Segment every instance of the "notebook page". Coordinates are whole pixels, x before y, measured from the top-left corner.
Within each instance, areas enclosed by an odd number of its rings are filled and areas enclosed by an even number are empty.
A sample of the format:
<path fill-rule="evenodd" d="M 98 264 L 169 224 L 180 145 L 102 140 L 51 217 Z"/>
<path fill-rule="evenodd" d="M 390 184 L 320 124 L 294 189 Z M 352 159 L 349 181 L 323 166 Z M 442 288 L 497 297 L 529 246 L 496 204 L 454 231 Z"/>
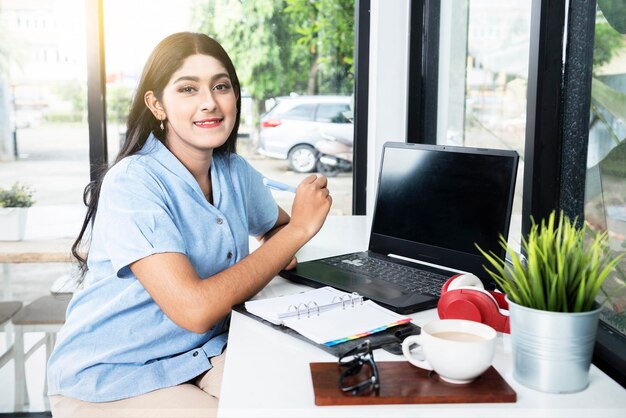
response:
<path fill-rule="evenodd" d="M 350 294 L 333 288 L 329 286 L 310 290 L 304 292 L 273 298 L 250 301 L 245 302 L 245 307 L 247 311 L 268 321 L 279 326 L 284 323 L 284 319 L 280 319 L 278 315 L 288 312 L 290 306 L 299 306 L 301 303 L 306 304 L 314 300 L 320 308 L 321 312 L 325 311 L 324 306 L 332 303 L 334 298 L 339 297 Z"/>
<path fill-rule="evenodd" d="M 284 319 L 284 324 L 302 335 L 319 344 L 333 345 L 381 331 L 390 327 L 411 321 L 410 317 L 400 315 L 378 305 L 369 299 L 361 304 L 357 304 L 352 307 L 348 306 L 344 309 L 334 309 L 323 313 L 317 316 Z"/>

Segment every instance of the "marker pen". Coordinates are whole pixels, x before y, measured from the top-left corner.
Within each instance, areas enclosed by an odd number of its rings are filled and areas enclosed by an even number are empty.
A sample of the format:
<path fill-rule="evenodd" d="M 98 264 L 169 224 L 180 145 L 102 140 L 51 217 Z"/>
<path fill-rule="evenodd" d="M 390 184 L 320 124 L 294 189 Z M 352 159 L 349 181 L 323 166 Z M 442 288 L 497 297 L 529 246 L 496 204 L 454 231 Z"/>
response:
<path fill-rule="evenodd" d="M 280 191 L 287 191 L 292 193 L 296 193 L 296 188 L 287 184 L 272 180 L 264 177 L 263 180 L 263 184 L 268 188 Z"/>

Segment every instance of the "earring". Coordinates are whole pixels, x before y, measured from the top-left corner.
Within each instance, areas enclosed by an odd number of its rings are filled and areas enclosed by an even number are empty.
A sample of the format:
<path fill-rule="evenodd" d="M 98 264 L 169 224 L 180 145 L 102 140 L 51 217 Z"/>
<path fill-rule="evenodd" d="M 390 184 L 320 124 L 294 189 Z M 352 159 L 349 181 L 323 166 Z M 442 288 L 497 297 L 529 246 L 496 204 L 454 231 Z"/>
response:
<path fill-rule="evenodd" d="M 162 119 L 160 122 L 160 128 L 163 132 L 164 128 L 164 124 Z"/>

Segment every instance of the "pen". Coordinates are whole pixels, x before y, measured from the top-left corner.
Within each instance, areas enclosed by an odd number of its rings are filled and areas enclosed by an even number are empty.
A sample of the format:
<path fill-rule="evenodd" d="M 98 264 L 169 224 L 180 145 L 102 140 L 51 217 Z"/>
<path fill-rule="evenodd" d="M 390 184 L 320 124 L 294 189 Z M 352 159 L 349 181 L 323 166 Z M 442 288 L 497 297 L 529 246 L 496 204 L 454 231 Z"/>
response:
<path fill-rule="evenodd" d="M 287 184 L 272 180 L 264 177 L 263 180 L 263 184 L 267 187 L 271 189 L 282 191 L 287 191 L 292 193 L 296 193 L 296 188 Z"/>

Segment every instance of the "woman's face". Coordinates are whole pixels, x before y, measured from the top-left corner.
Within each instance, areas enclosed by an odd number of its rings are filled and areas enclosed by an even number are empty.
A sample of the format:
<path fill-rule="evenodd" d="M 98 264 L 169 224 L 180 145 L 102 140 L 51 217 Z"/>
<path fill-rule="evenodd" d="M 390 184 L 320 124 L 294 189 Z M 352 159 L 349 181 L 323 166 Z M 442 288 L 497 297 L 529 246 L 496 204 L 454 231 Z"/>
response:
<path fill-rule="evenodd" d="M 167 128 L 166 145 L 173 151 L 182 147 L 189 151 L 193 149 L 204 151 L 216 148 L 224 144 L 233 130 L 235 124 L 237 111 L 236 107 L 237 97 L 232 83 L 225 67 L 220 61 L 209 55 L 197 54 L 188 57 L 184 62 L 181 68 L 174 73 L 164 89 L 161 103 L 165 113 Z"/>

